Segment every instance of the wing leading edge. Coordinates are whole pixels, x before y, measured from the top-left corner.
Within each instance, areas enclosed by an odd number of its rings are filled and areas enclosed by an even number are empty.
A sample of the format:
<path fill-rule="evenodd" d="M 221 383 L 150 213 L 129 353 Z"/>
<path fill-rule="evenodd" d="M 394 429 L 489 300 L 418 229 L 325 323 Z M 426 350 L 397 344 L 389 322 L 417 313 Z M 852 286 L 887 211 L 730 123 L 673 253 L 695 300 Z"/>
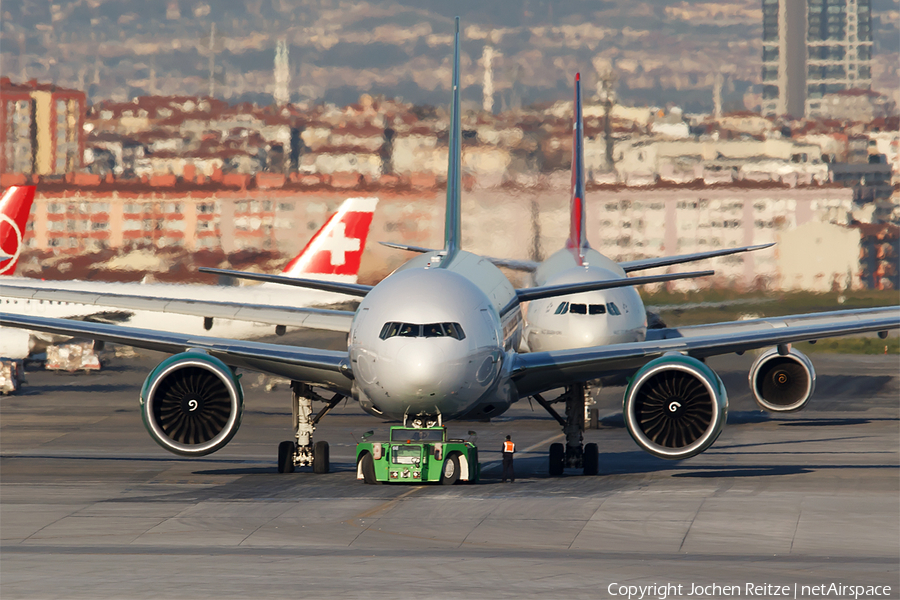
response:
<path fill-rule="evenodd" d="M 347 351 L 335 351 L 198 336 L 190 336 L 122 326 L 54 318 L 30 317 L 0 313 L 0 325 L 20 328 L 54 334 L 92 339 L 173 354 L 192 349 L 202 349 L 231 367 L 242 367 L 264 372 L 336 391 L 350 396 L 353 376 Z"/>
<path fill-rule="evenodd" d="M 900 306 L 881 309 L 839 311 L 823 314 L 800 315 L 746 322 L 741 321 L 702 326 L 687 335 L 662 339 L 581 349 L 518 354 L 510 368 L 510 374 L 517 387 L 521 398 L 570 383 L 581 382 L 618 372 L 636 370 L 649 361 L 670 352 L 683 353 L 699 358 L 843 335 L 885 331 L 900 328 Z"/>
<path fill-rule="evenodd" d="M 39 301 L 67 302 L 127 310 L 137 310 L 181 314 L 201 317 L 240 320 L 289 327 L 301 327 L 337 331 L 348 331 L 354 315 L 351 311 L 298 307 L 249 304 L 232 302 L 148 297 L 107 292 L 94 292 L 13 285 L 3 285 L 3 296 Z"/>

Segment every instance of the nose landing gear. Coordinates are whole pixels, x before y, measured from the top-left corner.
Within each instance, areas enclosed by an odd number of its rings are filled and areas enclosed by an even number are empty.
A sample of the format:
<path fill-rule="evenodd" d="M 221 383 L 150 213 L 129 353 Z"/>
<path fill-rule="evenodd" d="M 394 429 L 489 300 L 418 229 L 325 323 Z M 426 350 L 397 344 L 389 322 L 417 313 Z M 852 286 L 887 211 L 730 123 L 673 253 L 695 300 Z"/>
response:
<path fill-rule="evenodd" d="M 562 475 L 565 468 L 582 468 L 585 475 L 596 475 L 599 471 L 599 453 L 597 443 L 583 444 L 583 434 L 585 427 L 585 408 L 589 393 L 589 387 L 582 383 L 566 387 L 562 395 L 551 401 L 546 400 L 538 394 L 533 397 L 546 411 L 560 423 L 566 436 L 566 444 L 557 443 L 551 444 L 549 452 L 549 474 L 554 477 Z M 559 415 L 551 404 L 565 402 L 565 418 Z"/>
<path fill-rule="evenodd" d="M 337 393 L 332 399 L 327 400 L 315 393 L 309 385 L 294 381 L 291 383 L 292 397 L 292 418 L 295 439 L 281 442 L 278 448 L 278 473 L 291 473 L 298 466 L 312 466 L 314 473 L 321 474 L 328 473 L 330 469 L 330 453 L 328 443 L 324 441 L 313 442 L 313 433 L 318 422 L 345 397 Z M 312 406 L 313 400 L 324 402 L 326 406 L 313 417 Z"/>

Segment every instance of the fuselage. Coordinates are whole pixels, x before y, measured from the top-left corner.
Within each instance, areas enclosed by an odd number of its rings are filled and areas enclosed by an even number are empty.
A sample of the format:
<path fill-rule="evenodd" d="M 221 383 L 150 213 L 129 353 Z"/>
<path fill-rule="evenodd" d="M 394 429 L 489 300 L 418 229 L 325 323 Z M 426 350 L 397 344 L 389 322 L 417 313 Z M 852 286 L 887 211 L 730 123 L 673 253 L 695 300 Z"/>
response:
<path fill-rule="evenodd" d="M 525 339 L 528 349 L 532 352 L 571 349 L 640 341 L 645 339 L 647 326 L 646 313 L 643 303 L 636 289 L 631 286 L 612 289 L 588 292 L 532 301 L 527 308 Z M 594 250 L 588 248 L 580 250 L 583 257 L 580 264 L 573 249 L 562 249 L 543 262 L 535 272 L 535 285 L 546 286 L 626 278 L 626 274 L 618 264 Z"/>
<path fill-rule="evenodd" d="M 408 416 L 456 418 L 484 406 L 489 414 L 501 414 L 517 397 L 505 371 L 522 335 L 522 319 L 514 288 L 500 270 L 483 257 L 459 250 L 450 256 L 431 253 L 416 257 L 381 282 L 362 300 L 351 327 L 348 346 L 354 377 L 354 395 L 366 411 L 379 416 L 398 419 Z"/>

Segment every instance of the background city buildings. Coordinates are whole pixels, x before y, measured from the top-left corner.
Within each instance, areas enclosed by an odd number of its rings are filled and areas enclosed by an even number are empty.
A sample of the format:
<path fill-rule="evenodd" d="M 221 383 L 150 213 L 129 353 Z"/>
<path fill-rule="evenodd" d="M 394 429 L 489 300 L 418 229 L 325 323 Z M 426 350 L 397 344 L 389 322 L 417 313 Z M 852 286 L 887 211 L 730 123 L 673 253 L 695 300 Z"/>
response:
<path fill-rule="evenodd" d="M 872 86 L 873 40 L 871 0 L 762 0 L 763 20 L 762 115 L 792 115 L 797 117 L 818 115 L 833 116 L 833 107 L 838 104 L 831 96 L 850 90 L 869 90 Z"/>
<path fill-rule="evenodd" d="M 775 249 L 715 261 L 712 285 L 817 290 L 897 287 L 897 242 L 900 223 L 900 123 L 894 98 L 871 89 L 878 64 L 872 32 L 886 22 L 870 9 L 881 0 L 756 0 L 751 4 L 670 5 L 663 11 L 670 22 L 717 22 L 725 29 L 751 18 L 761 27 L 757 47 L 743 49 L 762 62 L 760 111 L 725 109 L 733 76 L 711 68 L 706 92 L 714 111 L 688 111 L 674 102 L 630 106 L 621 98 L 655 70 L 597 47 L 596 59 L 583 65 L 558 63 L 568 78 L 558 86 L 567 90 L 578 67 L 598 88 L 585 102 L 585 162 L 588 185 L 589 238 L 600 251 L 621 260 L 776 241 Z M 298 100 L 292 89 L 310 57 L 291 49 L 290 36 L 276 39 L 269 50 L 265 102 L 229 101 L 214 66 L 229 44 L 220 32 L 203 39 L 209 68 L 203 94 L 136 93 L 131 98 L 96 98 L 97 86 L 86 92 L 31 80 L 0 79 L 0 185 L 39 183 L 39 192 L 27 239 L 32 260 L 20 264 L 31 273 L 87 255 L 95 257 L 94 271 L 130 277 L 141 267 L 162 277 L 185 274 L 164 256 L 253 254 L 278 261 L 297 252 L 331 209 L 350 194 L 377 195 L 381 200 L 372 238 L 426 246 L 439 243 L 449 118 L 444 104 L 419 104 L 386 94 L 361 93 L 350 103 Z M 572 99 L 524 104 L 510 99 L 526 88 L 510 87 L 501 42 L 512 30 L 471 26 L 464 37 L 484 50 L 470 65 L 469 86 L 481 87 L 479 101 L 466 103 L 463 116 L 464 243 L 472 250 L 495 256 L 530 258 L 557 248 L 564 240 L 570 175 Z M 592 28 L 550 32 L 530 26 L 536 61 L 559 51 L 541 41 L 555 35 L 574 47 L 589 43 Z M 370 244 L 362 277 L 377 281 L 406 258 L 401 253 Z M 152 62 L 150 90 L 169 89 L 159 81 L 181 67 Z M 186 8 L 169 1 L 165 19 L 178 23 Z M 350 36 L 348 24 L 332 42 L 337 49 Z M 709 282 L 685 281 L 669 287 L 689 289 Z M 63 34 L 45 37 L 45 44 L 62 44 Z M 401 30 L 381 29 L 383 43 Z M 437 36 L 431 42 L 440 50 L 449 42 Z M 108 0 L 106 8 L 128 4 L 127 0 Z M 123 31 L 134 23 L 123 15 L 119 20 Z M 0 59 L 10 60 L 6 43 Z"/>

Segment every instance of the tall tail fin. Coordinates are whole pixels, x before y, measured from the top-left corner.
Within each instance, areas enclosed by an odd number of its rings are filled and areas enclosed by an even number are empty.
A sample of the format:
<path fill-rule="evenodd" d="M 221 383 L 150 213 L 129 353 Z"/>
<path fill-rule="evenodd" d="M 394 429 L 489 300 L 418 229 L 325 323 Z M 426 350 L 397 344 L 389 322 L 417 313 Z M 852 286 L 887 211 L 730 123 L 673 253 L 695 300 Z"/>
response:
<path fill-rule="evenodd" d="M 445 221 L 444 251 L 450 256 L 460 249 L 461 226 L 461 200 L 460 196 L 461 180 L 461 132 L 460 109 L 460 52 L 459 17 L 455 18 L 454 52 L 452 82 L 452 98 L 450 119 L 447 194 Z"/>
<path fill-rule="evenodd" d="M 357 281 L 362 256 L 378 199 L 374 197 L 358 197 L 345 200 L 339 208 L 313 236 L 302 251 L 286 265 L 281 274 L 290 277 L 306 278 L 353 283 Z"/>
<path fill-rule="evenodd" d="M 584 208 L 585 200 L 584 141 L 584 132 L 582 108 L 582 97 L 580 73 L 575 75 L 575 93 L 573 109 L 574 113 L 573 136 L 572 177 L 570 213 L 570 234 L 565 247 L 574 251 L 578 264 L 582 263 L 584 254 L 583 250 L 590 248 L 586 235 L 586 217 Z"/>
<path fill-rule="evenodd" d="M 35 186 L 10 186 L 0 199 L 0 275 L 13 275 L 21 252 L 24 248 L 24 236 L 35 193 Z"/>

